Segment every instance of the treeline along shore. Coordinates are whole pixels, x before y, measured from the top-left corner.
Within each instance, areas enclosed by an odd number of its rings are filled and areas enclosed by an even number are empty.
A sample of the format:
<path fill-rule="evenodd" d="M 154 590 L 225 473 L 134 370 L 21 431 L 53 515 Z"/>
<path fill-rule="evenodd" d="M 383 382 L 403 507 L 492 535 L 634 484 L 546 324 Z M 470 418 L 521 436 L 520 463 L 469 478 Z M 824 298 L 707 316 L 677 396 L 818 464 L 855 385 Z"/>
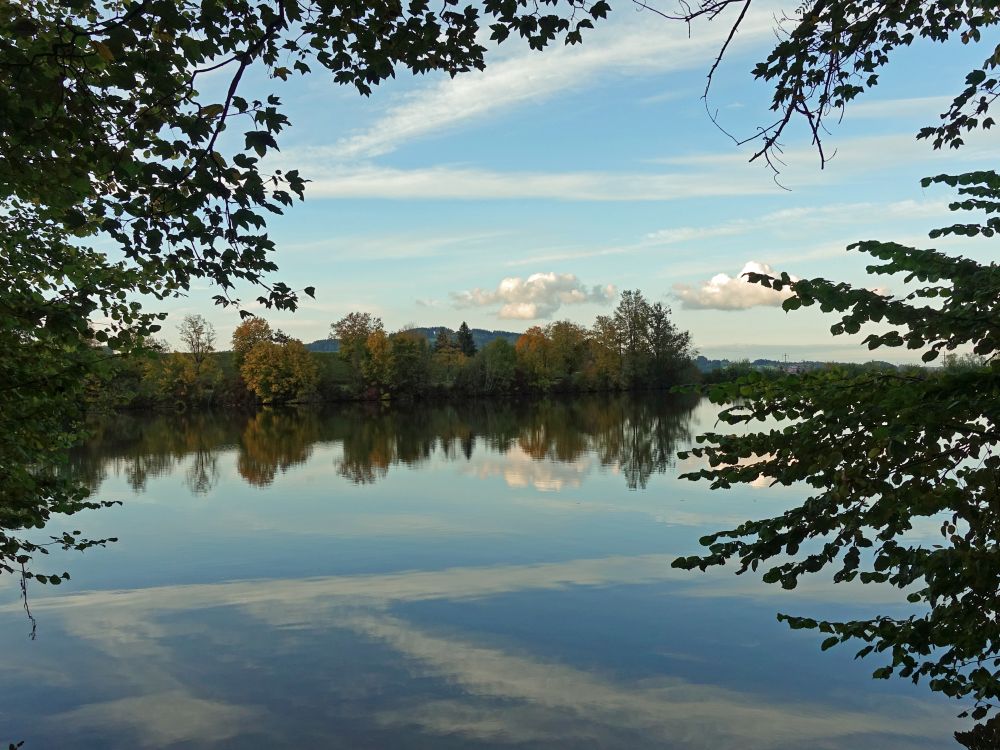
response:
<path fill-rule="evenodd" d="M 618 392 L 667 389 L 675 386 L 732 381 L 756 372 L 755 377 L 775 377 L 834 366 L 828 363 L 799 363 L 789 367 L 758 366 L 748 361 L 720 363 L 696 356 L 689 333 L 678 328 L 670 318 L 670 309 L 659 303 L 649 303 L 639 291 L 625 291 L 613 313 L 597 317 L 590 328 L 565 320 L 530 328 L 520 335 L 492 331 L 486 344 L 480 346 L 464 321 L 454 333 L 447 328 L 386 331 L 380 319 L 366 312 L 352 312 L 331 325 L 329 340 L 306 345 L 274 328 L 262 317 L 247 317 L 235 330 L 228 350 L 218 351 L 214 327 L 199 315 L 187 316 L 178 328 L 181 350 L 172 351 L 162 342 L 151 341 L 144 354 L 118 359 L 91 388 L 91 403 L 101 410 L 148 409 L 375 400 L 449 399 L 470 396 L 506 397 L 552 393 Z M 847 369 L 899 369 L 883 361 L 862 365 L 835 365 Z M 970 364 L 960 358 L 950 366 Z M 315 351 L 317 343 L 328 351 Z"/>
<path fill-rule="evenodd" d="M 590 328 L 566 320 L 529 328 L 514 341 L 499 337 L 478 348 L 465 322 L 454 333 L 442 328 L 432 340 L 421 330 L 386 331 L 380 319 L 366 312 L 352 312 L 331 325 L 330 338 L 339 344 L 336 352 L 312 352 L 304 343 L 277 330 L 261 317 L 247 317 L 235 330 L 228 350 L 221 350 L 212 325 L 199 315 L 187 316 L 178 328 L 181 345 L 178 352 L 152 340 L 145 355 L 119 360 L 108 376 L 94 386 L 94 402 L 110 408 L 159 408 L 254 403 L 269 404 L 355 400 L 437 398 L 462 396 L 659 389 L 698 380 L 690 334 L 672 323 L 669 307 L 647 301 L 639 291 L 624 291 L 614 312 L 597 317 Z"/>

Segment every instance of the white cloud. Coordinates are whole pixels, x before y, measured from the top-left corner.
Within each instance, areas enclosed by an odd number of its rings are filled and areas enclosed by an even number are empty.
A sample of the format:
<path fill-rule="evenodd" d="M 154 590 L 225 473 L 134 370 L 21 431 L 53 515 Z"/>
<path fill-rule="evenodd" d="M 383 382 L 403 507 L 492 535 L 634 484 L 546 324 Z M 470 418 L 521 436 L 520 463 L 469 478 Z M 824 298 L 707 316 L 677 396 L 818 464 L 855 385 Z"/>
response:
<path fill-rule="evenodd" d="M 528 320 L 551 317 L 562 305 L 583 304 L 587 303 L 608 304 L 615 298 L 616 290 L 613 285 L 585 287 L 574 274 L 558 274 L 550 272 L 532 274 L 526 278 L 518 277 L 508 277 L 503 279 L 495 290 L 475 289 L 451 294 L 456 307 L 483 307 L 501 305 L 498 314 L 501 319 Z"/>
<path fill-rule="evenodd" d="M 779 179 L 783 186 L 793 189 L 834 181 L 845 182 L 866 175 L 881 175 L 885 170 L 903 167 L 909 169 L 919 164 L 921 170 L 936 170 L 941 164 L 952 170 L 958 163 L 975 164 L 989 160 L 994 150 L 989 132 L 973 131 L 965 136 L 966 144 L 959 150 L 946 149 L 934 150 L 928 141 L 918 140 L 912 132 L 842 138 L 833 135 L 825 137 L 824 148 L 828 162 L 823 170 L 818 170 L 819 155 L 815 147 L 807 142 L 791 145 L 781 151 L 781 173 Z M 754 151 L 755 142 L 740 148 L 732 148 L 723 153 L 690 154 L 652 159 L 650 163 L 695 169 L 698 175 L 707 170 L 722 170 L 716 174 L 727 175 L 745 168 L 747 161 Z"/>
<path fill-rule="evenodd" d="M 288 242 L 280 244 L 282 253 L 320 254 L 325 258 L 333 257 L 339 260 L 386 260 L 419 259 L 443 255 L 458 249 L 466 253 L 472 248 L 480 248 L 504 236 L 505 232 L 489 231 L 479 232 L 417 234 L 413 232 L 380 234 L 347 234 L 302 242 Z"/>
<path fill-rule="evenodd" d="M 681 299 L 683 308 L 689 309 L 742 310 L 758 306 L 778 306 L 791 294 L 787 289 L 780 292 L 748 281 L 744 275 L 750 272 L 777 275 L 769 265 L 750 260 L 734 278 L 722 272 L 695 287 L 684 284 L 673 285 L 676 295 Z"/>
<path fill-rule="evenodd" d="M 828 162 L 824 170 L 817 169 L 818 153 L 812 145 L 793 145 L 783 150 L 780 187 L 766 168 L 746 163 L 753 152 L 747 148 L 729 148 L 722 152 L 645 159 L 645 168 L 619 171 L 496 171 L 459 163 L 404 169 L 367 163 L 345 163 L 336 149 L 287 150 L 269 162 L 268 168 L 298 168 L 308 180 L 308 198 L 349 198 L 461 200 L 542 199 L 615 202 L 684 200 L 694 198 L 785 194 L 784 188 L 797 189 L 847 182 L 901 168 L 917 168 L 928 174 L 961 164 L 975 164 L 991 158 L 991 146 L 983 135 L 973 131 L 962 150 L 935 151 L 924 141 L 917 141 L 911 133 L 845 138 L 830 137 L 826 142 Z"/>
<path fill-rule="evenodd" d="M 406 141 L 433 134 L 438 135 L 466 122 L 483 119 L 505 109 L 542 101 L 562 91 L 592 86 L 595 78 L 703 69 L 713 60 L 729 28 L 724 22 L 703 26 L 696 35 L 690 35 L 686 25 L 665 21 L 648 12 L 621 16 L 621 21 L 610 21 L 588 35 L 583 45 L 554 47 L 542 55 L 529 51 L 489 63 L 485 71 L 464 74 L 453 79 L 442 79 L 408 94 L 365 132 L 343 140 L 325 152 L 337 159 L 367 158 L 390 152 Z M 735 45 L 739 48 L 767 37 L 775 24 L 768 9 L 755 7 L 754 12 L 742 25 Z"/>
<path fill-rule="evenodd" d="M 519 171 L 503 172 L 460 166 L 439 166 L 410 169 L 402 169 L 370 165 L 346 166 L 325 162 L 320 158 L 308 157 L 309 168 L 301 170 L 311 181 L 307 186 L 307 198 L 366 198 L 420 200 L 487 200 L 536 198 L 575 201 L 667 201 L 704 197 L 777 194 L 782 192 L 762 170 L 745 168 L 723 178 L 721 171 L 709 170 L 704 173 L 668 172 L 529 172 Z M 292 155 L 280 163 L 287 165 L 306 163 L 305 157 Z"/>
<path fill-rule="evenodd" d="M 949 202 L 945 200 L 903 200 L 887 203 L 863 202 L 791 207 L 770 212 L 746 219 L 741 219 L 699 227 L 670 227 L 646 234 L 645 241 L 652 245 L 676 244 L 724 236 L 738 236 L 766 230 L 811 235 L 818 227 L 840 227 L 878 222 L 883 223 L 887 220 L 926 218 L 930 216 L 947 216 Z"/>

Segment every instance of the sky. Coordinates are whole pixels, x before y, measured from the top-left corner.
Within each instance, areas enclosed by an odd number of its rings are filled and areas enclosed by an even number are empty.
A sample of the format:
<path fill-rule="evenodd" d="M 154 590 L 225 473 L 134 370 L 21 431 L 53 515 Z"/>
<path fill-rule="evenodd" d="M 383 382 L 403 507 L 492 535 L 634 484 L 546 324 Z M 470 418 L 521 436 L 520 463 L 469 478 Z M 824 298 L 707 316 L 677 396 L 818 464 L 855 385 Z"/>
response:
<path fill-rule="evenodd" d="M 634 289 L 672 308 L 674 322 L 691 333 L 697 350 L 709 357 L 863 360 L 873 358 L 857 337 L 830 337 L 833 318 L 811 308 L 785 314 L 778 298 L 739 280 L 744 269 L 772 269 L 800 277 L 823 277 L 898 294 L 904 290 L 901 280 L 867 275 L 865 257 L 844 248 L 861 239 L 892 240 L 987 259 L 986 241 L 928 241 L 926 232 L 947 222 L 949 191 L 919 186 L 921 176 L 986 168 L 996 151 L 987 137 L 971 137 L 961 151 L 935 152 L 914 133 L 934 122 L 996 39 L 976 45 L 918 43 L 896 54 L 875 88 L 830 122 L 824 146 L 836 154 L 824 168 L 801 127 L 786 137 L 780 181 L 711 121 L 702 97 L 707 72 L 729 27 L 721 20 L 687 27 L 621 2 L 579 45 L 535 52 L 515 38 L 489 50 L 486 71 L 455 77 L 401 73 L 366 99 L 320 72 L 284 82 L 252 77 L 244 90 L 248 98 L 277 93 L 291 122 L 269 167 L 298 168 L 308 180 L 306 200 L 268 224 L 278 247 L 276 280 L 317 290 L 294 314 L 248 308 L 304 342 L 327 337 L 331 323 L 355 309 L 379 315 L 389 331 L 416 325 L 513 330 L 565 318 L 585 325 L 613 310 L 621 290 Z M 749 73 L 774 45 L 774 4 L 755 4 L 716 78 L 707 104 L 728 132 L 744 137 L 769 120 L 770 89 Z M 199 312 L 213 322 L 223 349 L 239 319 L 236 311 L 212 305 L 213 289 L 199 284 L 186 297 L 159 305 L 171 314 L 163 333 L 172 344 L 182 315 Z M 877 358 L 907 362 L 902 350 L 882 350 Z"/>

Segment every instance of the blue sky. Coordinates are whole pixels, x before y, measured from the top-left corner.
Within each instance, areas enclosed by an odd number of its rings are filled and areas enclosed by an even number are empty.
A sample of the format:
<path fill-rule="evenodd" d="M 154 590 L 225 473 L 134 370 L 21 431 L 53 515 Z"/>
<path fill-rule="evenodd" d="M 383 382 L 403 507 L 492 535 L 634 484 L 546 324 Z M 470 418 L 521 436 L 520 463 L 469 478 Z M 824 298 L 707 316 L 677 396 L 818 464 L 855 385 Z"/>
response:
<path fill-rule="evenodd" d="M 261 311 L 273 324 L 306 341 L 327 336 L 330 323 L 355 309 L 379 314 L 391 331 L 409 324 L 521 329 L 563 318 L 589 325 L 596 315 L 613 310 L 619 290 L 639 288 L 651 300 L 665 302 L 705 355 L 863 360 L 871 356 L 852 339 L 828 335 L 833 319 L 810 310 L 785 315 L 771 298 L 735 280 L 748 262 L 806 277 L 821 276 L 901 292 L 900 282 L 867 278 L 864 257 L 843 249 L 853 240 L 879 238 L 929 246 L 926 231 L 946 221 L 949 192 L 919 187 L 920 176 L 985 167 L 996 154 L 987 138 L 972 138 L 960 152 L 938 153 L 913 137 L 919 127 L 933 123 L 991 42 L 976 46 L 919 44 L 898 54 L 882 75 L 879 86 L 832 123 L 825 145 L 838 153 L 825 170 L 801 129 L 787 138 L 781 190 L 767 171 L 710 122 L 701 98 L 706 73 L 727 27 L 720 23 L 685 28 L 623 3 L 578 46 L 533 53 L 514 38 L 489 53 L 486 71 L 457 77 L 401 75 L 365 99 L 321 73 L 287 82 L 252 79 L 246 92 L 256 97 L 278 92 L 292 123 L 270 165 L 298 169 L 310 180 L 305 201 L 269 225 L 280 249 L 278 278 L 298 287 L 314 285 L 317 293 L 293 315 Z M 748 72 L 771 48 L 774 4 L 749 17 L 717 78 L 709 102 L 726 128 L 742 136 L 768 120 L 769 90 Z M 210 288 L 200 287 L 168 305 L 167 339 L 184 313 L 204 313 L 226 343 L 239 319 L 234 311 L 212 307 Z M 987 258 L 985 242 L 937 242 L 932 247 Z M 887 358 L 902 361 L 907 354 L 896 349 Z"/>

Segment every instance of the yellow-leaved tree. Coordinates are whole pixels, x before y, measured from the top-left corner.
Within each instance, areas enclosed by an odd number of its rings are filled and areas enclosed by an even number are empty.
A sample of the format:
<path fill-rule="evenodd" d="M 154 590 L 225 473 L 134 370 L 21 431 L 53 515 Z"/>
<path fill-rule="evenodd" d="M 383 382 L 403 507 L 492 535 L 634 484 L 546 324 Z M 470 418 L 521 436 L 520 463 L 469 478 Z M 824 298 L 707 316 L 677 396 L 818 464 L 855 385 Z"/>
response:
<path fill-rule="evenodd" d="M 310 351 L 298 339 L 292 339 L 282 345 L 269 340 L 259 342 L 245 356 L 240 372 L 248 388 L 264 403 L 283 403 L 304 399 L 314 391 L 318 381 L 318 368 Z"/>

